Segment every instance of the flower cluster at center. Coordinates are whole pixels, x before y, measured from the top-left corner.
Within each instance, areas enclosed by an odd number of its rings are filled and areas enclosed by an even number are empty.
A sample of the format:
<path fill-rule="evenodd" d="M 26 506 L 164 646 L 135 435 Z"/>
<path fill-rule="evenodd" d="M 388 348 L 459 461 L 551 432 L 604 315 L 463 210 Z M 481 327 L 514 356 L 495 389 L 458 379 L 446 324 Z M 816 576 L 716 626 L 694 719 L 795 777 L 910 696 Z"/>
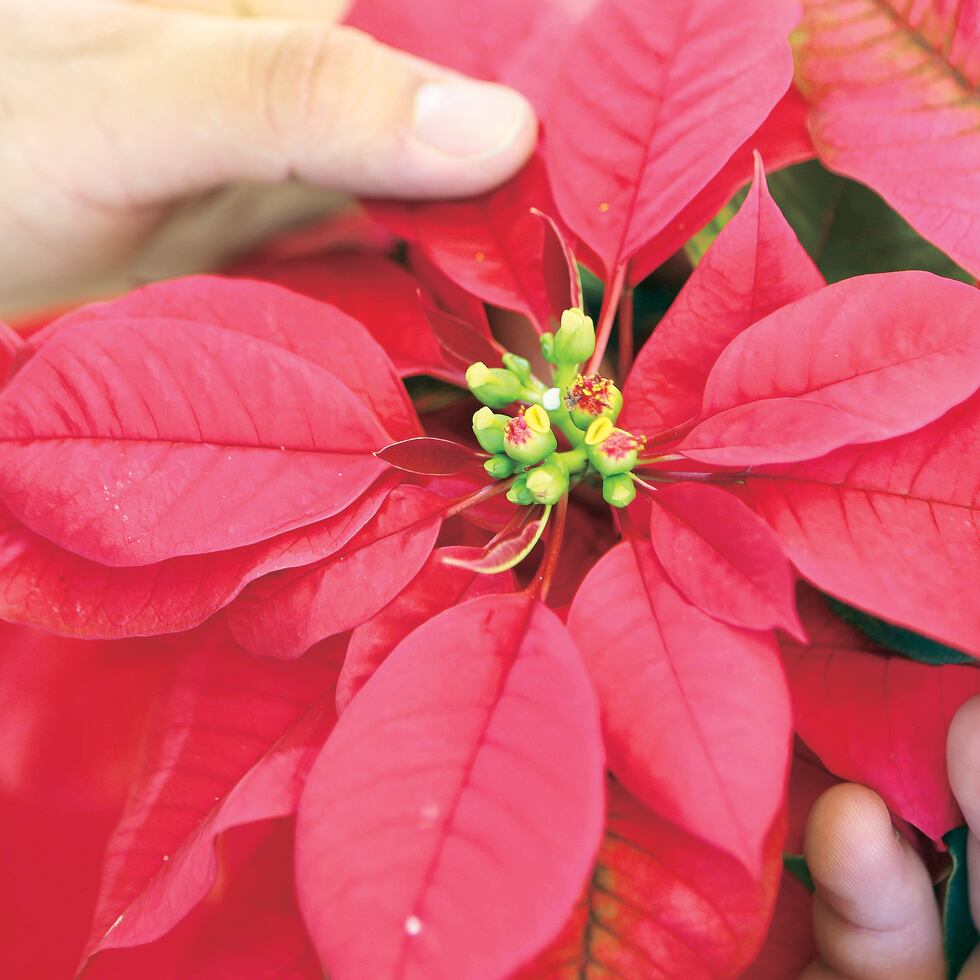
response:
<path fill-rule="evenodd" d="M 612 507 L 628 507 L 637 494 L 632 473 L 643 447 L 643 439 L 614 425 L 623 407 L 623 395 L 613 382 L 597 374 L 582 375 L 580 368 L 594 353 L 596 340 L 592 319 L 575 307 L 564 312 L 558 332 L 541 336 L 542 353 L 552 376 L 549 386 L 534 376 L 529 361 L 511 353 L 504 355 L 502 368 L 490 368 L 482 362 L 471 364 L 465 375 L 470 390 L 485 405 L 473 415 L 473 431 L 481 447 L 491 455 L 484 468 L 494 479 L 510 481 L 506 497 L 517 505 L 555 505 L 574 485 L 588 478 L 601 479 L 603 497 Z M 495 411 L 518 403 L 519 408 L 513 416 Z M 561 449 L 558 434 L 567 445 Z"/>

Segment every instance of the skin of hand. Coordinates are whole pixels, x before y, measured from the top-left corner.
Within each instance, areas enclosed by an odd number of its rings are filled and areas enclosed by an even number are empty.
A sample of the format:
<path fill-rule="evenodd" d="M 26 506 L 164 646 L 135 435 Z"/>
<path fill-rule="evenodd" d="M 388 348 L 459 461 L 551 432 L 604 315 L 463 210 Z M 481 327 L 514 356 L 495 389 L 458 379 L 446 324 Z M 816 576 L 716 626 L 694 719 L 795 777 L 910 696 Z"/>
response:
<path fill-rule="evenodd" d="M 908 842 L 895 831 L 885 804 L 871 789 L 843 783 L 825 792 L 813 807 L 806 828 L 805 853 L 816 888 L 813 905 L 814 929 L 819 958 L 802 973 L 800 980 L 945 980 L 947 973 L 943 950 L 940 916 L 927 870 Z M 980 921 L 980 696 L 961 706 L 951 725 L 947 742 L 947 760 L 950 783 L 970 830 L 966 854 L 973 921 Z M 980 950 L 975 951 L 960 974 L 960 980 L 980 980 Z"/>
<path fill-rule="evenodd" d="M 184 213 L 222 187 L 247 182 L 265 186 L 296 182 L 348 193 L 409 198 L 462 197 L 490 189 L 514 174 L 534 149 L 537 123 L 528 101 L 510 88 L 471 79 L 385 46 L 360 31 L 338 23 L 347 0 L 0 0 L 0 316 L 43 302 L 59 302 L 87 291 L 98 277 L 131 269 L 180 203 Z M 206 230 L 218 238 L 229 233 L 217 221 Z"/>

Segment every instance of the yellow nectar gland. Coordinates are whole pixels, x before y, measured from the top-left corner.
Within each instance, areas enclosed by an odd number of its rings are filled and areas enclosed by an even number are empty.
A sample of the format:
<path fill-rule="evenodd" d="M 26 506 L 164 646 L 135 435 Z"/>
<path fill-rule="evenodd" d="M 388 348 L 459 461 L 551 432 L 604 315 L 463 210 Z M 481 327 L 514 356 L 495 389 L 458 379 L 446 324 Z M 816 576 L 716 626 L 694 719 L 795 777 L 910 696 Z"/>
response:
<path fill-rule="evenodd" d="M 613 422 L 608 417 L 600 417 L 593 421 L 586 432 L 585 439 L 585 443 L 590 446 L 594 446 L 599 444 L 609 437 L 614 428 Z"/>
<path fill-rule="evenodd" d="M 524 419 L 528 427 L 539 434 L 544 434 L 551 430 L 551 425 L 550 419 L 546 411 L 540 405 L 532 405 L 524 412 Z"/>

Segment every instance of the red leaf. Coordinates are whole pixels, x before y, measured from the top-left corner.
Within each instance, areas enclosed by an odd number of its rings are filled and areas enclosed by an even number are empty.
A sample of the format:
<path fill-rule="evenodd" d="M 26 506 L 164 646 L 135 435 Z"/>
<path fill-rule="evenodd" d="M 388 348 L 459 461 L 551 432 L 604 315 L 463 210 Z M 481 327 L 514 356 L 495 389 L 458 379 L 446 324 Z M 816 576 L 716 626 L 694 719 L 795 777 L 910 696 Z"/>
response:
<path fill-rule="evenodd" d="M 397 488 L 387 497 L 373 520 L 341 551 L 317 563 L 269 575 L 251 584 L 228 610 L 229 624 L 238 642 L 255 655 L 294 660 L 318 641 L 353 628 L 373 617 L 414 577 L 433 549 L 446 503 L 435 495 L 416 487 Z"/>
<path fill-rule="evenodd" d="M 765 934 L 781 866 L 782 821 L 778 821 L 766 843 L 766 863 L 762 880 L 756 880 L 731 856 L 682 831 L 646 809 L 619 784 L 610 779 L 607 825 L 596 866 L 581 902 L 554 943 L 533 962 L 517 973 L 514 980 L 579 980 L 582 976 L 641 977 L 682 977 L 686 980 L 719 980 L 738 977 L 755 954 Z"/>
<path fill-rule="evenodd" d="M 593 568 L 573 602 L 568 623 L 584 655 L 602 707 L 606 745 L 611 771 L 657 815 L 735 857 L 753 874 L 761 873 L 765 837 L 783 803 L 789 754 L 790 712 L 785 684 L 772 636 L 736 629 L 710 618 L 683 600 L 669 583 L 646 541 L 619 544 Z"/>
<path fill-rule="evenodd" d="M 371 409 L 392 436 L 403 437 L 419 434 L 419 423 L 404 387 L 387 354 L 363 325 L 333 306 L 313 301 L 265 283 L 211 276 L 196 276 L 149 285 L 110 302 L 88 305 L 56 321 L 38 339 L 42 339 L 66 326 L 94 320 L 173 319 L 212 324 L 279 346 L 332 372 Z M 393 289 L 387 270 L 374 267 L 371 271 L 384 281 L 386 291 Z M 350 303 L 358 313 L 366 311 L 366 305 Z"/>
<path fill-rule="evenodd" d="M 7 620 L 34 624 L 59 633 L 86 638 L 109 638 L 177 632 L 193 628 L 233 600 L 247 583 L 272 571 L 304 565 L 330 555 L 346 544 L 375 514 L 392 485 L 381 480 L 343 512 L 314 524 L 243 548 L 203 555 L 182 556 L 162 562 L 133 568 L 105 566 L 62 549 L 0 513 L 0 615 Z"/>
<path fill-rule="evenodd" d="M 220 834 L 232 827 L 291 814 L 296 808 L 303 780 L 335 719 L 334 688 L 345 644 L 337 641 L 310 654 L 299 664 L 287 665 L 250 658 L 215 629 L 187 638 L 169 694 L 149 728 L 144 747 L 144 767 L 134 785 L 130 801 L 107 850 L 100 898 L 86 958 L 101 950 L 145 944 L 167 933 L 205 897 L 216 878 L 215 842 Z"/>
<path fill-rule="evenodd" d="M 599 0 L 581 24 L 560 65 L 549 108 L 544 117 L 548 170 L 561 217 L 601 258 L 608 274 L 635 255 L 717 174 L 742 143 L 758 128 L 791 83 L 792 63 L 787 37 L 798 15 L 793 3 L 753 0 L 736 6 L 721 0 L 667 0 L 656 5 L 632 3 L 628 0 Z"/>
<path fill-rule="evenodd" d="M 824 281 L 769 194 L 760 162 L 756 161 L 756 179 L 738 213 L 724 228 L 692 274 L 669 311 L 638 356 L 626 387 L 623 423 L 629 430 L 652 434 L 699 416 L 705 384 L 712 367 L 726 346 L 749 325 L 785 305 L 820 289 Z"/>
<path fill-rule="evenodd" d="M 0 833 L 5 844 L 0 862 L 0 914 L 3 924 L 3 972 L 6 977 L 36 980 L 61 980 L 72 976 L 88 931 L 97 894 L 102 850 L 125 802 L 129 781 L 138 761 L 139 739 L 144 717 L 169 663 L 156 642 L 88 643 L 56 637 L 37 630 L 0 624 L 0 746 Z"/>
<path fill-rule="evenodd" d="M 452 475 L 467 467 L 488 458 L 488 454 L 479 452 L 469 447 L 446 439 L 426 437 L 418 437 L 391 444 L 378 451 L 374 454 L 394 468 L 411 473 L 434 476 L 447 476 Z"/>
<path fill-rule="evenodd" d="M 832 615 L 821 596 L 809 590 L 801 601 L 801 611 L 812 642 L 805 647 L 786 639 L 782 647 L 793 698 L 797 731 L 824 764 L 839 777 L 869 786 L 881 795 L 890 809 L 935 840 L 963 821 L 946 777 L 946 735 L 953 715 L 966 700 L 980 692 L 980 671 L 968 665 L 927 665 L 889 654 Z"/>
<path fill-rule="evenodd" d="M 531 212 L 532 206 L 550 213 L 553 207 L 543 163 L 536 155 L 518 175 L 494 191 L 468 200 L 406 204 L 401 207 L 411 211 L 416 241 L 428 257 L 445 275 L 477 297 L 491 304 L 520 312 L 532 319 L 541 331 L 551 328 L 550 318 L 558 312 L 551 307 L 542 269 L 545 235 L 542 223 Z M 389 205 L 385 213 L 399 210 Z"/>
<path fill-rule="evenodd" d="M 980 116 L 975 92 L 980 78 L 980 22 L 975 1 L 951 3 L 944 0 L 923 0 L 914 4 L 890 0 L 805 0 L 799 63 L 802 87 L 813 105 L 809 122 L 819 154 L 829 167 L 874 188 L 920 232 L 975 275 L 980 275 Z"/>
<path fill-rule="evenodd" d="M 492 340 L 492 336 L 484 306 L 482 302 L 454 282 L 433 263 L 417 245 L 408 244 L 406 257 L 409 267 L 422 284 L 427 292 L 436 300 L 440 307 Z"/>
<path fill-rule="evenodd" d="M 742 975 L 742 980 L 785 980 L 790 977 L 798 977 L 817 954 L 813 932 L 812 895 L 794 875 L 785 869 L 781 876 L 776 904 L 766 940 L 758 956 Z M 802 854 L 805 824 L 813 805 L 821 794 L 839 781 L 810 758 L 811 753 L 798 743 L 794 756 L 789 780 L 788 832 L 784 850 L 791 854 Z"/>
<path fill-rule="evenodd" d="M 499 0 L 491 8 L 478 0 L 416 0 L 409 7 L 399 0 L 357 0 L 346 21 L 392 46 L 481 79 L 505 82 L 516 86 L 533 100 L 539 109 L 550 84 L 555 50 L 569 34 L 568 27 L 579 8 L 585 6 L 584 0 L 534 0 Z"/>
<path fill-rule="evenodd" d="M 763 520 L 736 497 L 719 488 L 691 483 L 661 486 L 654 497 L 650 524 L 651 544 L 665 572 L 682 595 L 702 611 L 731 625 L 760 630 L 780 627 L 801 640 L 805 640 L 795 609 L 795 576 L 775 533 Z"/>
<path fill-rule="evenodd" d="M 454 381 L 458 378 L 447 365 L 425 316 L 418 296 L 419 284 L 409 272 L 388 258 L 372 252 L 333 251 L 325 254 L 283 262 L 267 263 L 244 268 L 243 273 L 275 282 L 318 300 L 333 304 L 365 327 L 391 359 L 400 376 L 426 374 Z M 418 433 L 418 425 L 414 421 L 411 428 L 405 427 L 394 433 L 409 436 Z"/>
<path fill-rule="evenodd" d="M 813 158 L 815 153 L 807 126 L 807 106 L 797 89 L 791 87 L 755 133 L 750 136 L 702 191 L 652 240 L 637 253 L 630 263 L 629 276 L 630 283 L 638 283 L 669 258 L 714 217 L 751 178 L 755 169 L 753 156 L 757 153 L 761 155 L 769 172 Z M 760 285 L 766 285 L 765 281 L 760 279 Z"/>
<path fill-rule="evenodd" d="M 980 505 L 980 484 L 976 464 L 980 442 L 980 397 L 976 396 L 936 422 L 913 434 L 878 445 L 848 447 L 817 461 L 755 471 L 745 484 L 753 507 L 775 528 L 789 557 L 803 575 L 821 589 L 888 620 L 980 656 L 980 607 L 976 600 L 976 584 L 980 579 L 980 538 L 977 533 Z"/>
<path fill-rule="evenodd" d="M 281 820 L 231 829 L 223 835 L 219 858 L 218 880 L 207 897 L 188 916 L 162 938 L 142 946 L 103 952 L 86 968 L 85 980 L 228 980 L 257 977 L 285 980 L 321 980 L 322 973 L 298 912 L 293 887 L 292 862 L 294 821 Z"/>
<path fill-rule="evenodd" d="M 404 640 L 345 711 L 312 772 L 301 802 L 297 834 L 297 886 L 302 910 L 325 970 L 336 976 L 407 977 L 460 976 L 496 980 L 525 961 L 555 934 L 576 900 L 600 839 L 603 803 L 602 748 L 594 695 L 569 634 L 549 609 L 520 595 L 477 598 L 435 617 Z"/>
<path fill-rule="evenodd" d="M 515 586 L 510 572 L 493 575 L 479 574 L 466 568 L 447 564 L 442 560 L 446 557 L 473 558 L 483 553 L 479 548 L 447 547 L 435 550 L 414 579 L 376 615 L 353 631 L 337 688 L 337 712 L 343 712 L 351 700 L 394 648 L 415 629 L 437 614 L 469 599 L 485 595 L 512 591 Z"/>
<path fill-rule="evenodd" d="M 211 552 L 248 544 L 340 512 L 366 489 L 384 467 L 371 452 L 390 441 L 365 405 L 331 373 L 278 347 L 207 324 L 150 319 L 83 323 L 57 332 L 0 393 L 0 499 L 30 529 L 85 557 L 112 565 L 148 564 L 179 555 Z"/>
<path fill-rule="evenodd" d="M 813 459 L 841 446 L 882 440 L 919 429 L 970 396 L 980 385 L 980 293 L 967 285 L 923 272 L 901 272 L 853 278 L 830 286 L 772 314 L 742 332 L 729 344 L 713 367 L 705 388 L 703 412 L 707 417 L 677 448 L 692 458 L 715 465 L 739 466 Z"/>

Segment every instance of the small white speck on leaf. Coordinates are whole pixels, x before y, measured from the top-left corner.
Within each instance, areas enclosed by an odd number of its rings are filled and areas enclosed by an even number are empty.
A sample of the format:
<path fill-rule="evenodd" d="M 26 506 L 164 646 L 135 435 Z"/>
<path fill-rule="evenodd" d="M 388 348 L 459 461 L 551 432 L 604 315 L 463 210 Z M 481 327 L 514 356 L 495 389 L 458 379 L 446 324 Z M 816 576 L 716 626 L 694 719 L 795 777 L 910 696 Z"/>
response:
<path fill-rule="evenodd" d="M 542 406 L 547 411 L 555 411 L 560 407 L 561 397 L 561 393 L 559 388 L 555 387 L 547 390 L 542 397 Z"/>
<path fill-rule="evenodd" d="M 417 916 L 411 915 L 405 920 L 404 927 L 406 934 L 410 936 L 418 936 L 422 930 L 422 922 Z"/>

